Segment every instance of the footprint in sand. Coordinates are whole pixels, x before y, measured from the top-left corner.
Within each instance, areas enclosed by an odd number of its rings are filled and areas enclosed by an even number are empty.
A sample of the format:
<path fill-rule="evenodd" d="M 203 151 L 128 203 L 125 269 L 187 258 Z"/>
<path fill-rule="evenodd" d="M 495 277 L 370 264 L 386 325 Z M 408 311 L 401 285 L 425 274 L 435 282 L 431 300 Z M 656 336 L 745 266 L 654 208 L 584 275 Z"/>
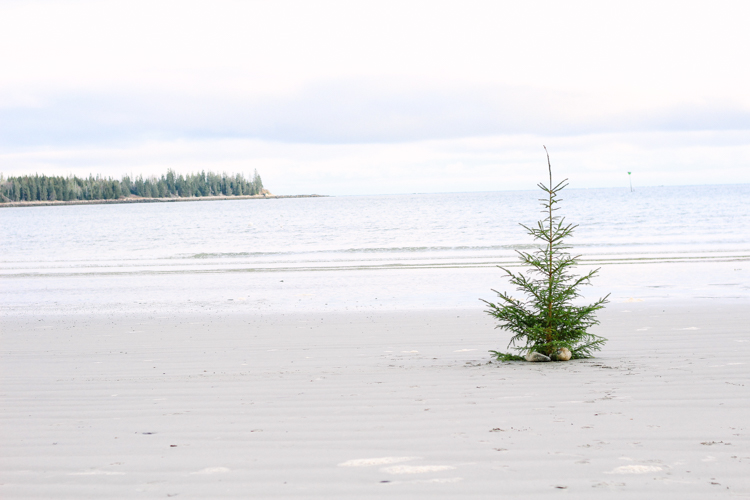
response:
<path fill-rule="evenodd" d="M 209 468 L 206 468 L 199 471 L 193 472 L 190 474 L 195 475 L 201 475 L 214 474 L 225 473 L 230 472 L 230 469 L 223 467 L 213 467 Z"/>
<path fill-rule="evenodd" d="M 387 467 L 379 470 L 383 472 L 391 474 L 417 474 L 431 472 L 435 472 L 455 469 L 455 467 L 443 465 L 435 465 L 415 466 L 401 465 L 397 466 Z"/>
<path fill-rule="evenodd" d="M 459 482 L 463 480 L 463 478 L 459 477 L 455 477 L 451 478 L 438 478 L 426 480 L 421 480 L 409 482 L 412 483 L 455 483 Z"/>
<path fill-rule="evenodd" d="M 419 459 L 422 457 L 381 457 L 379 458 L 374 458 L 358 459 L 350 460 L 337 465 L 341 467 L 366 467 L 399 463 Z"/>
<path fill-rule="evenodd" d="M 641 465 L 629 465 L 627 466 L 621 466 L 616 468 L 611 471 L 605 472 L 607 474 L 640 474 L 652 472 L 657 472 L 662 470 L 662 468 L 657 466 Z"/>
<path fill-rule="evenodd" d="M 86 471 L 74 473 L 70 473 L 67 475 L 125 475 L 125 473 L 123 472 L 108 471 L 98 470 L 88 470 L 90 471 Z"/>

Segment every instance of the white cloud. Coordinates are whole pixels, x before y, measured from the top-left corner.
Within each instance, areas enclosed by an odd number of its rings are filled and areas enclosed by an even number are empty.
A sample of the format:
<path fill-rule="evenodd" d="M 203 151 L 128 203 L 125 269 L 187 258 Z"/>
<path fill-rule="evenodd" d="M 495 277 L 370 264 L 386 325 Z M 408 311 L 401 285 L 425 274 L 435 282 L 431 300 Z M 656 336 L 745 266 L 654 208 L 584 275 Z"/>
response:
<path fill-rule="evenodd" d="M 42 105 L 8 108 L 0 111 L 0 144 L 22 145 L 90 144 L 151 139 L 253 138 L 288 143 L 340 143 L 396 142 L 512 134 L 575 135 L 611 132 L 693 130 L 727 130 L 750 129 L 750 109 L 720 99 L 700 105 L 656 106 L 646 109 L 627 109 L 619 102 L 585 94 L 506 85 L 468 85 L 448 87 L 410 87 L 377 80 L 320 82 L 285 96 L 258 98 L 216 95 L 192 96 L 175 92 L 155 94 L 117 94 L 69 93 L 50 98 Z"/>
<path fill-rule="evenodd" d="M 204 170 L 250 173 L 256 168 L 269 189 L 278 194 L 318 193 L 336 195 L 425 192 L 490 191 L 512 189 L 532 189 L 547 170 L 542 145 L 549 147 L 556 175 L 570 177 L 571 187 L 603 187 L 628 186 L 627 170 L 632 172 L 634 186 L 652 185 L 750 183 L 750 170 L 746 168 L 750 152 L 750 131 L 730 132 L 685 132 L 597 134 L 578 136 L 511 135 L 398 143 L 354 144 L 297 144 L 241 139 L 154 141 L 119 147 L 30 149 L 0 155 L 5 176 L 37 171 L 57 175 L 99 173 L 116 177 L 125 174 L 159 175 L 170 168 L 182 173 Z"/>
<path fill-rule="evenodd" d="M 530 177 L 513 169 L 538 165 L 541 142 L 553 147 L 553 159 L 584 175 L 586 185 L 617 186 L 622 171 L 633 170 L 644 183 L 748 182 L 750 111 L 750 33 L 745 26 L 750 4 L 739 2 L 474 2 L 214 1 L 131 1 L 125 2 L 3 2 L 0 11 L 0 170 L 5 172 L 160 173 L 168 166 L 179 171 L 206 169 L 236 171 L 257 167 L 271 189 L 281 192 L 365 193 L 525 188 Z"/>
<path fill-rule="evenodd" d="M 600 2 L 494 2 L 386 1 L 357 2 L 337 1 L 211 1 L 10 2 L 1 5 L 0 42 L 6 48 L 0 57 L 4 70 L 0 82 L 5 87 L 20 84 L 39 89 L 73 89 L 130 88 L 250 94 L 298 88 L 320 80 L 382 76 L 424 82 L 437 80 L 528 85 L 576 91 L 620 89 L 622 98 L 695 98 L 715 94 L 719 88 L 748 102 L 745 88 L 750 70 L 743 64 L 749 40 L 744 21 L 750 12 L 750 6 L 741 2 L 676 2 L 656 1 Z"/>

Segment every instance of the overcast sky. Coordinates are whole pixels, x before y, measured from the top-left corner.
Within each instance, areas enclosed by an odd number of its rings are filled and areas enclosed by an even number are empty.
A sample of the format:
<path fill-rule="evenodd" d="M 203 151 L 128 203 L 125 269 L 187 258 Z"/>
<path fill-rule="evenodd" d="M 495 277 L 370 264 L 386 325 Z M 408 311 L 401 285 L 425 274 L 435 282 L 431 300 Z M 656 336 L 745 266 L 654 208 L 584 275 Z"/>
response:
<path fill-rule="evenodd" d="M 129 0 L 121 2 L 0 2 L 0 172 L 6 174 L 160 174 L 171 168 L 179 172 L 206 170 L 251 173 L 255 167 L 273 193 L 359 194 L 533 189 L 547 169 L 542 144 L 549 148 L 556 173 L 570 178 L 572 187 L 625 187 L 631 170 L 634 185 L 750 183 L 750 2 L 634 2 L 525 2 L 251 1 L 170 2 Z"/>

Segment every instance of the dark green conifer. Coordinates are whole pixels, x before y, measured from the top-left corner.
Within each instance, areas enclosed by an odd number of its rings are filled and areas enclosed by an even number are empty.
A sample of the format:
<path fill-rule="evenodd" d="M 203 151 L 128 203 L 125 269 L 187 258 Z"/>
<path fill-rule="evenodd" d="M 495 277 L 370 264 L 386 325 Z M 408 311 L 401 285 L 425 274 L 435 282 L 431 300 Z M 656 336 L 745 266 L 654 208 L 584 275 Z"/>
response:
<path fill-rule="evenodd" d="M 573 358 L 591 357 L 607 340 L 588 332 L 589 328 L 599 323 L 594 314 L 607 303 L 608 295 L 589 305 L 577 306 L 573 302 L 580 297 L 579 288 L 590 283 L 591 279 L 598 273 L 598 268 L 582 276 L 570 274 L 580 256 L 572 256 L 565 251 L 570 247 L 563 240 L 572 234 L 577 225 L 566 224 L 564 217 L 556 215 L 559 192 L 567 186 L 567 179 L 553 186 L 551 166 L 548 154 L 549 185 L 537 184 L 547 196 L 541 200 L 546 218 L 537 222 L 536 228 L 521 224 L 533 238 L 542 244 L 534 253 L 517 252 L 523 265 L 528 268 L 527 272 L 516 274 L 500 266 L 513 286 L 526 297 L 522 299 L 494 290 L 500 299 L 497 304 L 485 301 L 488 307 L 486 312 L 499 320 L 498 328 L 506 330 L 513 334 L 507 347 L 519 354 L 490 351 L 502 360 L 523 359 L 522 355 L 535 351 L 550 356 L 561 348 L 570 349 Z"/>
<path fill-rule="evenodd" d="M 56 201 L 114 199 L 135 195 L 147 198 L 184 197 L 196 197 L 216 195 L 234 195 L 238 196 L 259 194 L 263 185 L 256 170 L 252 180 L 245 178 L 241 173 L 232 176 L 203 171 L 199 173 L 177 176 L 171 169 L 166 174 L 159 177 L 152 176 L 144 179 L 142 175 L 132 178 L 126 175 L 120 180 L 90 175 L 86 179 L 75 176 L 61 177 L 49 177 L 42 175 L 0 178 L 0 203 L 19 201 Z"/>

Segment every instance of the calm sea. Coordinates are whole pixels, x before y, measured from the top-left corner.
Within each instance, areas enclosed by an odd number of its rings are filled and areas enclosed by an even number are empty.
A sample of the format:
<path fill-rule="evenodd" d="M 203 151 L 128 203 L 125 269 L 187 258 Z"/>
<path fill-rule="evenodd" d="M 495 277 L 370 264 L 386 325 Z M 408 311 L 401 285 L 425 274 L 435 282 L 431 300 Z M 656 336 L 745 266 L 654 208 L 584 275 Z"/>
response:
<path fill-rule="evenodd" d="M 538 200 L 542 191 L 400 195 L 18 208 L 0 208 L 0 306 L 6 314 L 137 311 L 151 312 L 200 311 L 217 312 L 347 310 L 430 308 L 482 308 L 478 298 L 492 299 L 490 288 L 508 289 L 497 265 L 516 266 L 515 250 L 532 250 L 535 244 L 518 223 L 533 224 L 542 216 Z M 700 298 L 747 300 L 750 296 L 750 185 L 640 188 L 634 192 L 623 189 L 565 189 L 560 214 L 579 226 L 569 242 L 581 257 L 581 273 L 593 266 L 601 267 L 600 277 L 587 291 L 590 296 L 612 292 L 612 301 Z"/>

